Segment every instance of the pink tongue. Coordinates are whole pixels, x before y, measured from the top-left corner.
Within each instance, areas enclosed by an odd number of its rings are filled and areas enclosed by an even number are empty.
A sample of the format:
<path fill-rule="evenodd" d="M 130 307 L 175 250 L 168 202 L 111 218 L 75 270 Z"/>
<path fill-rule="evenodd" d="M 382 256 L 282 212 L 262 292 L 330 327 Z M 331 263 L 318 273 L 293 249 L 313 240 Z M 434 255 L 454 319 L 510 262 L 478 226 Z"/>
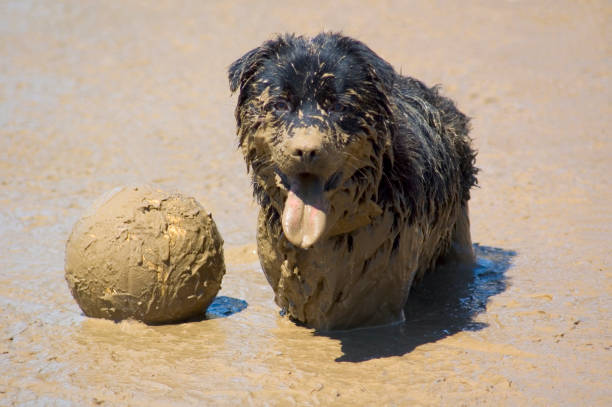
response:
<path fill-rule="evenodd" d="M 295 177 L 292 181 L 288 195 L 285 204 L 282 216 L 282 227 L 285 235 L 291 243 L 302 248 L 308 248 L 318 240 L 325 230 L 328 207 L 328 203 L 325 198 L 323 192 L 323 182 L 317 177 L 309 174 Z"/>

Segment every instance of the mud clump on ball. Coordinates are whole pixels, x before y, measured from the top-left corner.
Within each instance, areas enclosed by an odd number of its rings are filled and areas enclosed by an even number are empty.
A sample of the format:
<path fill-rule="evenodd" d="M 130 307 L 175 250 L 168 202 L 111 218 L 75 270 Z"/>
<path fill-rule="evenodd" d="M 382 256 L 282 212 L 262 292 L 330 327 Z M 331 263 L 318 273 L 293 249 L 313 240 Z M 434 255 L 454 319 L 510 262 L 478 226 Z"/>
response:
<path fill-rule="evenodd" d="M 118 320 L 130 318 L 153 324 L 180 321 L 203 313 L 218 293 L 225 270 L 222 239 L 211 216 L 194 198 L 168 193 L 146 186 L 120 188 L 105 194 L 75 225 L 66 245 L 65 276 L 73 296 L 83 311 L 87 316 Z"/>

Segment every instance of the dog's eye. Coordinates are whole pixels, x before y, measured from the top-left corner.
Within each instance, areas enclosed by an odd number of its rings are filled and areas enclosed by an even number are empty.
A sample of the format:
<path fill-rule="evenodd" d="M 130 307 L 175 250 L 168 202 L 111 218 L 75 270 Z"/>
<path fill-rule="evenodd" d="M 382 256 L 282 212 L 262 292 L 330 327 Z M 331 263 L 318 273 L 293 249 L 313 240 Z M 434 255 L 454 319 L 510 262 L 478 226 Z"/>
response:
<path fill-rule="evenodd" d="M 284 100 L 278 100 L 273 102 L 268 105 L 268 110 L 272 111 L 276 111 L 281 113 L 283 112 L 287 112 L 291 110 L 291 106 L 289 102 Z"/>
<path fill-rule="evenodd" d="M 346 110 L 346 106 L 343 104 L 339 102 L 336 102 L 332 104 L 331 105 L 328 109 L 329 112 L 340 113 L 344 112 Z"/>

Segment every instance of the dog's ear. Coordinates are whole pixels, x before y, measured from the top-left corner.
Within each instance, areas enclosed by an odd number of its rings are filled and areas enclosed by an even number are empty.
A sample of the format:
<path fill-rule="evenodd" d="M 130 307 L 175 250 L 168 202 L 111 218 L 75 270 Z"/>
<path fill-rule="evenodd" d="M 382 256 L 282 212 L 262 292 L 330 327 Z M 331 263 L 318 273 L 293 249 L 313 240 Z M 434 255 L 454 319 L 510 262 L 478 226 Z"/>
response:
<path fill-rule="evenodd" d="M 339 34 L 332 34 L 332 38 L 335 38 L 341 49 L 357 58 L 358 61 L 365 66 L 370 80 L 377 90 L 376 95 L 378 105 L 382 108 L 389 114 L 391 114 L 391 108 L 388 96 L 393 93 L 393 88 L 397 75 L 393 67 L 387 62 L 380 57 L 366 45 L 359 40 Z"/>
<path fill-rule="evenodd" d="M 380 57 L 366 45 L 362 42 L 349 37 L 343 37 L 340 41 L 344 41 L 347 47 L 353 53 L 358 56 L 361 61 L 367 65 L 369 73 L 376 82 L 385 87 L 386 90 L 391 91 L 396 74 L 392 66 Z"/>
<path fill-rule="evenodd" d="M 232 93 L 241 88 L 250 80 L 260 66 L 263 61 L 269 54 L 269 48 L 264 44 L 263 46 L 253 49 L 231 64 L 228 70 L 228 74 L 230 89 Z"/>
<path fill-rule="evenodd" d="M 231 93 L 239 89 L 244 89 L 245 85 L 252 79 L 254 75 L 265 61 L 274 55 L 279 53 L 282 49 L 288 46 L 298 38 L 294 34 L 283 34 L 265 42 L 259 47 L 253 49 L 231 64 L 228 70 L 228 75 Z"/>

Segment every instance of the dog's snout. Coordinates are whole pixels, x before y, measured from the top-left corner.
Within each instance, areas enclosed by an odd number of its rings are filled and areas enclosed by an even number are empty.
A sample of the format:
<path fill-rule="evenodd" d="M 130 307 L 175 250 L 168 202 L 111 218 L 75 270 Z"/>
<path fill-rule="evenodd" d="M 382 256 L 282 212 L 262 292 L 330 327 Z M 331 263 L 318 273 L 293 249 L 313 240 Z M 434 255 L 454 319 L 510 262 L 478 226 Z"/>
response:
<path fill-rule="evenodd" d="M 315 159 L 319 152 L 317 146 L 307 145 L 295 147 L 291 153 L 295 157 L 301 159 L 305 161 L 311 161 Z"/>
<path fill-rule="evenodd" d="M 338 170 L 342 164 L 339 153 L 327 139 L 328 135 L 324 131 L 316 127 L 302 127 L 300 128 L 294 128 L 282 141 L 278 149 L 272 150 L 278 154 L 274 158 L 280 171 L 289 176 L 296 176 L 302 174 L 310 174 L 321 178 L 322 182 L 328 180 L 331 175 Z"/>
<path fill-rule="evenodd" d="M 305 130 L 296 131 L 292 138 L 288 141 L 288 153 L 295 159 L 297 159 L 307 163 L 314 161 L 322 155 L 323 149 L 323 137 L 320 132 L 312 129 L 303 129 Z"/>

